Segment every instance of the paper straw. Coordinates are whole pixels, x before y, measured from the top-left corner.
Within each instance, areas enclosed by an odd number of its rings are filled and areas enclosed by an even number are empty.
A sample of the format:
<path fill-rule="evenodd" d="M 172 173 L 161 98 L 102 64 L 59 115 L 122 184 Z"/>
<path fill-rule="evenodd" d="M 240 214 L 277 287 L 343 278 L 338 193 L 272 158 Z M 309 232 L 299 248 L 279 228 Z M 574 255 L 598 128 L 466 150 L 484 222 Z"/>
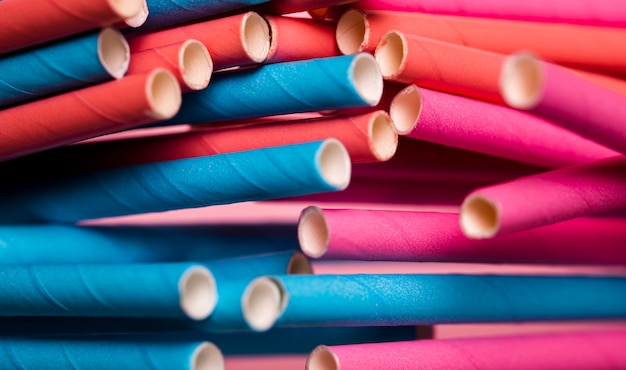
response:
<path fill-rule="evenodd" d="M 111 25 L 137 13 L 140 9 L 142 0 L 125 0 L 119 1 L 101 0 L 86 2 L 74 0 L 58 0 L 42 3 L 36 0 L 4 0 L 0 5 L 0 22 L 2 26 L 0 30 L 0 54 L 18 50 L 50 41 Z"/>
<path fill-rule="evenodd" d="M 626 206 L 624 169 L 626 168 L 626 159 L 622 155 L 608 158 L 512 180 L 508 182 L 476 189 L 466 196 L 461 208 L 460 223 L 465 235 L 471 238 L 490 238 L 495 236 L 552 224 L 557 222 L 619 209 Z"/>
<path fill-rule="evenodd" d="M 5 284 L 1 287 L 0 312 L 5 316 L 75 316 L 188 318 L 199 320 L 209 317 L 215 306 L 216 300 L 214 279 L 209 269 L 194 263 L 179 263 L 177 264 L 78 264 L 4 265 L 0 267 Z"/>
<path fill-rule="evenodd" d="M 597 144 L 539 117 L 518 110 L 492 103 L 427 89 L 421 89 L 416 93 L 420 96 L 419 106 L 408 106 L 419 111 L 417 126 L 405 136 L 413 138 L 518 161 L 535 165 L 558 168 L 617 155 L 620 154 Z"/>
<path fill-rule="evenodd" d="M 157 68 L 161 68 L 169 70 L 176 78 L 180 85 L 183 93 L 203 89 L 207 87 L 213 72 L 213 63 L 209 53 L 205 45 L 196 39 L 188 39 L 185 41 L 132 53 L 128 70 L 128 74 L 140 74 L 147 73 Z"/>
<path fill-rule="evenodd" d="M 39 221 L 73 222 L 90 219 L 190 208 L 299 195 L 310 193 L 342 190 L 349 184 L 351 166 L 348 153 L 340 142 L 332 138 L 327 140 L 186 159 L 82 173 L 72 176 L 62 177 L 5 193 L 2 202 L 5 213 L 0 218 L 5 223 L 21 223 Z"/>
<path fill-rule="evenodd" d="M 371 54 L 363 53 L 354 55 L 323 58 L 263 65 L 257 68 L 234 71 L 213 76 L 210 87 L 200 91 L 185 94 L 180 111 L 175 117 L 161 124 L 192 124 L 262 117 L 293 113 L 313 112 L 324 110 L 377 105 L 381 97 L 383 88 L 382 76 L 378 64 Z"/>
<path fill-rule="evenodd" d="M 270 46 L 270 29 L 263 17 L 255 12 L 249 11 L 244 13 L 203 21 L 196 22 L 162 30 L 158 30 L 127 35 L 128 42 L 132 53 L 165 46 L 171 44 L 183 42 L 189 39 L 196 39 L 203 43 L 211 56 L 215 71 L 229 67 L 250 65 L 260 63 L 266 60 Z M 214 36 L 219 33 L 219 37 Z"/>
<path fill-rule="evenodd" d="M 127 70 L 129 61 L 129 53 L 128 46 L 122 34 L 113 28 L 108 27 L 100 30 L 53 42 L 33 49 L 17 52 L 0 59 L 0 107 L 19 104 L 38 99 L 57 93 L 73 90 L 124 76 Z"/>
<path fill-rule="evenodd" d="M 0 367 L 7 369 L 19 368 L 28 369 L 70 368 L 79 370 L 84 369 L 100 369 L 109 368 L 135 370 L 145 369 L 156 370 L 176 369 L 195 370 L 221 370 L 225 369 L 224 357 L 219 348 L 210 342 L 143 341 L 119 341 L 94 338 L 44 338 L 4 337 L 0 340 Z"/>
<path fill-rule="evenodd" d="M 157 69 L 145 74 L 134 75 L 68 92 L 6 109 L 0 111 L 0 120 L 3 132 L 0 142 L 0 160 L 6 160 L 49 149 L 104 134 L 119 131 L 172 117 L 179 109 L 181 102 L 181 93 L 180 86 L 173 75 L 167 70 Z"/>
<path fill-rule="evenodd" d="M 597 26 L 626 27 L 625 6 L 620 0 L 612 0 L 600 2 L 589 0 L 583 0 L 572 3 L 564 3 L 557 0 L 545 1 L 539 0 L 527 1 L 522 4 L 506 3 L 499 1 L 458 0 L 447 2 L 443 2 L 435 0 L 414 2 L 410 0 L 360 0 L 357 7 L 367 10 L 390 10 L 412 12 L 443 14 L 489 18 L 514 19 L 545 22 L 550 23 L 563 23 L 584 24 Z"/>
<path fill-rule="evenodd" d="M 295 224 L 244 224 L 228 225 L 224 224 L 210 225 L 143 225 L 121 226 L 82 226 L 51 224 L 25 225 L 0 226 L 0 264 L 13 264 L 112 263 L 169 262 L 198 261 L 280 251 L 294 251 L 299 249 Z"/>
<path fill-rule="evenodd" d="M 504 103 L 499 91 L 499 73 L 505 57 L 499 54 L 487 51 L 390 30 L 381 40 L 376 48 L 375 55 L 385 79 L 408 84 L 414 83 L 418 86 L 489 101 L 502 104 Z"/>
<path fill-rule="evenodd" d="M 257 279 L 268 279 L 284 289 L 287 301 L 286 307 L 273 327 L 352 326 L 370 326 L 489 322 L 516 322 L 620 318 L 626 316 L 626 299 L 622 293 L 626 286 L 626 279 L 622 277 L 479 275 L 442 274 L 438 275 L 416 274 L 394 274 L 388 275 L 367 274 L 363 275 L 301 275 L 262 277 Z"/>
<path fill-rule="evenodd" d="M 118 24 L 119 28 L 123 29 L 128 27 L 137 28 L 143 25 L 147 19 L 149 15 L 149 11 L 148 7 L 147 0 L 142 0 L 141 5 L 137 12 L 130 16 L 125 18 L 123 24 Z"/>
<path fill-rule="evenodd" d="M 503 98 L 509 106 L 520 109 L 549 120 L 571 131 L 621 153 L 626 153 L 626 136 L 621 124 L 626 121 L 626 97 L 595 84 L 556 65 L 538 60 L 533 55 L 517 54 L 506 59 L 503 63 L 500 80 L 500 87 Z"/>
<path fill-rule="evenodd" d="M 622 345 L 626 337 L 625 331 L 607 331 L 601 332 L 553 333 L 514 336 L 510 335 L 498 337 L 429 340 L 332 346 L 320 345 L 310 353 L 306 365 L 306 370 L 369 369 L 383 368 L 391 370 L 459 368 L 502 369 L 584 369 L 617 368 L 626 366 L 626 358 Z"/>
<path fill-rule="evenodd" d="M 265 4 L 261 5 L 261 9 L 265 12 L 272 14 L 288 14 L 308 11 L 314 9 L 358 2 L 356 0 L 271 0 Z"/>
<path fill-rule="evenodd" d="M 335 260 L 360 260 L 385 261 L 510 263 L 559 264 L 626 264 L 626 249 L 623 244 L 626 233 L 626 223 L 618 218 L 581 218 L 490 239 L 477 240 L 467 238 L 458 227 L 459 214 L 452 213 L 351 209 L 321 209 L 315 206 L 309 206 L 302 211 L 298 227 L 298 236 L 301 249 L 308 257 Z"/>
<path fill-rule="evenodd" d="M 341 55 L 335 39 L 335 24 L 330 22 L 319 21 L 311 19 L 282 16 L 265 15 L 264 17 L 268 22 L 271 32 L 271 44 L 266 63 L 276 63 L 327 57 L 337 56 Z M 311 42 L 303 42 L 301 36 L 307 34 L 307 39 Z"/>

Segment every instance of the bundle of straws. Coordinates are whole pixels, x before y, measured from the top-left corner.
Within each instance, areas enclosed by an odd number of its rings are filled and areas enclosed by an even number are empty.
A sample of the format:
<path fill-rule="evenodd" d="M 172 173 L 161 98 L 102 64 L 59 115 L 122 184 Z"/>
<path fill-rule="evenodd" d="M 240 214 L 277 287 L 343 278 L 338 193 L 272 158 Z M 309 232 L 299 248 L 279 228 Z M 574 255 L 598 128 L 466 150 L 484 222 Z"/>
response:
<path fill-rule="evenodd" d="M 626 5 L 619 0 L 444 1 L 336 0 L 91 0 L 1 0 L 0 5 L 0 231 L 0 369 L 172 369 L 303 368 L 311 370 L 495 368 L 499 369 L 626 368 L 626 214 L 626 47 Z M 499 335 L 490 334 L 495 324 L 505 328 Z"/>

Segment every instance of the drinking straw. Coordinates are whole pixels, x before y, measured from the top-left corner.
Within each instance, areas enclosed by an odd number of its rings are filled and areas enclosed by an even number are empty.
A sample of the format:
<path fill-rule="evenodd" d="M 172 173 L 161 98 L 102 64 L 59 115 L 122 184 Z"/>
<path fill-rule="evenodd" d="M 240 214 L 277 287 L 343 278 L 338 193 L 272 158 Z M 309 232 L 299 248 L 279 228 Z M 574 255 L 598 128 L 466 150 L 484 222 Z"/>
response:
<path fill-rule="evenodd" d="M 626 206 L 624 169 L 626 168 L 626 157 L 616 156 L 524 177 L 507 182 L 476 189 L 467 195 L 461 207 L 460 224 L 464 234 L 471 238 L 491 238 L 495 236 L 552 224 L 557 222 L 619 209 Z"/>
<path fill-rule="evenodd" d="M 308 11 L 314 9 L 339 5 L 353 3 L 357 2 L 357 0 L 272 0 L 260 6 L 264 13 L 275 14 L 288 14 Z"/>
<path fill-rule="evenodd" d="M 213 63 L 209 53 L 205 45 L 196 39 L 188 39 L 185 41 L 132 53 L 128 70 L 128 74 L 142 74 L 158 68 L 168 69 L 176 78 L 181 87 L 182 93 L 203 89 L 207 87 L 213 72 Z"/>
<path fill-rule="evenodd" d="M 143 369 L 157 370 L 164 369 L 207 370 L 221 370 L 225 369 L 223 354 L 217 346 L 210 342 L 150 341 L 118 341 L 91 337 L 49 338 L 27 337 L 10 337 L 6 336 L 0 339 L 0 367 L 7 369 L 31 369 L 68 368 L 80 370 L 85 369 L 121 369 L 136 370 Z"/>
<path fill-rule="evenodd" d="M 177 115 L 171 119 L 164 121 L 159 125 L 184 124 L 192 124 L 254 118 L 293 113 L 312 112 L 323 110 L 377 105 L 381 97 L 383 88 L 383 80 L 378 64 L 372 55 L 366 52 L 354 55 L 331 57 L 263 65 L 256 68 L 232 71 L 213 76 L 210 87 L 200 91 L 185 94 L 181 108 Z"/>
<path fill-rule="evenodd" d="M 306 363 L 306 370 L 327 370 L 374 369 L 383 368 L 391 370 L 398 369 L 476 368 L 485 369 L 550 369 L 561 368 L 565 369 L 618 368 L 626 366 L 626 356 L 623 350 L 623 345 L 626 335 L 624 331 L 608 331 L 593 332 L 553 333 L 512 335 L 477 338 L 446 339 L 345 345 L 339 346 L 320 345 L 311 352 Z"/>
<path fill-rule="evenodd" d="M 156 69 L 148 73 L 129 76 L 116 80 L 102 83 L 12 107 L 0 111 L 0 120 L 3 132 L 0 141 L 0 161 L 14 158 L 75 142 L 100 135 L 115 132 L 172 117 L 179 109 L 181 102 L 181 93 L 180 86 L 171 72 L 163 69 Z"/>
<path fill-rule="evenodd" d="M 112 25 L 138 13 L 141 7 L 142 0 L 125 0 L 119 1 L 101 0 L 85 2 L 74 0 L 56 0 L 43 3 L 37 0 L 5 0 L 0 3 L 0 22 L 2 26 L 0 30 L 0 54 L 18 50 L 99 28 Z"/>
<path fill-rule="evenodd" d="M 327 57 L 337 56 L 341 55 L 335 39 L 335 23 L 320 21 L 312 19 L 283 16 L 263 15 L 268 23 L 271 31 L 271 42 L 269 52 L 266 63 L 276 63 Z M 307 39 L 311 42 L 302 42 L 301 35 L 307 35 Z"/>
<path fill-rule="evenodd" d="M 382 74 L 385 79 L 408 84 L 414 83 L 418 86 L 502 104 L 504 103 L 499 91 L 499 73 L 505 57 L 496 53 L 395 31 L 390 31 L 385 34 L 376 48 L 375 56 L 380 66 Z"/>
<path fill-rule="evenodd" d="M 622 293 L 626 286 L 626 277 L 583 276 L 499 275 L 417 274 L 358 274 L 354 275 L 316 275 L 266 276 L 255 279 L 251 285 L 260 280 L 270 281 L 283 289 L 287 304 L 273 327 L 352 326 L 372 326 L 488 322 L 513 322 L 600 319 L 620 318 L 626 316 L 626 298 Z M 273 316 L 276 312 L 268 312 L 267 317 Z"/>
<path fill-rule="evenodd" d="M 409 105 L 409 109 L 418 109 L 417 125 L 405 136 L 413 138 L 509 159 L 540 166 L 558 168 L 617 155 L 618 153 L 584 138 L 540 117 L 508 107 L 479 100 L 423 88 L 418 90 L 419 102 L 417 107 Z"/>
<path fill-rule="evenodd" d="M 57 93 L 73 90 L 124 76 L 127 70 L 129 61 L 129 50 L 123 35 L 112 27 L 102 29 L 71 37 L 34 48 L 13 53 L 0 59 L 0 108 L 27 102 L 48 96 Z"/>
<path fill-rule="evenodd" d="M 259 225 L 245 224 L 229 225 L 225 224 L 209 225 L 144 225 L 122 226 L 83 226 L 52 224 L 40 225 L 14 225 L 0 226 L 0 264 L 9 264 L 116 263 L 166 262 L 199 261 L 278 251 L 296 251 L 298 247 L 296 224 L 263 224 Z"/>
<path fill-rule="evenodd" d="M 556 65 L 542 61 L 529 54 L 521 53 L 509 57 L 503 62 L 500 79 L 500 91 L 506 103 L 510 106 L 549 120 L 571 131 L 621 153 L 626 153 L 626 136 L 621 124 L 626 121 L 626 97 L 608 89 L 593 83 Z"/>
<path fill-rule="evenodd" d="M 557 0 L 544 1 L 540 0 L 527 1 L 522 4 L 503 3 L 499 1 L 456 0 L 449 2 L 444 2 L 433 0 L 416 2 L 409 0 L 396 1 L 392 0 L 359 0 L 358 7 L 365 10 L 387 10 L 455 15 L 503 19 L 512 19 L 553 23 L 566 23 L 613 27 L 626 27 L 625 6 L 620 0 L 612 0 L 600 2 L 589 0 L 583 0 L 572 3 L 563 3 Z"/>
<path fill-rule="evenodd" d="M 13 224 L 42 221 L 73 222 L 90 219 L 199 207 L 273 198 L 344 189 L 349 183 L 351 166 L 348 153 L 338 140 L 330 138 L 326 140 L 223 154 L 81 173 L 45 181 L 4 193 L 2 222 Z"/>
<path fill-rule="evenodd" d="M 621 218 L 580 218 L 494 238 L 478 240 L 466 238 L 458 226 L 459 215 L 455 213 L 355 209 L 321 209 L 316 206 L 309 206 L 302 211 L 298 226 L 298 236 L 301 249 L 308 257 L 335 260 L 407 261 L 428 262 L 451 262 L 565 264 L 625 264 L 626 252 L 623 241 L 626 236 L 626 224 Z"/>
<path fill-rule="evenodd" d="M 68 264 L 2 265 L 0 269 L 5 283 L 0 289 L 0 311 L 3 316 L 71 316 L 188 318 L 199 321 L 210 315 L 216 305 L 215 282 L 212 274 L 207 268 L 196 263 L 174 263 L 172 264 Z"/>
<path fill-rule="evenodd" d="M 131 33 L 126 36 L 132 53 L 160 47 L 171 44 L 185 41 L 189 39 L 196 39 L 204 44 L 212 58 L 214 70 L 218 70 L 236 66 L 242 66 L 260 63 L 266 60 L 270 46 L 270 29 L 263 17 L 255 12 L 250 11 L 242 13 L 204 21 L 200 21 L 171 28 L 149 32 Z M 214 36 L 219 33 L 219 37 Z"/>
<path fill-rule="evenodd" d="M 466 46 L 502 54 L 509 54 L 527 50 L 544 59 L 558 64 L 580 69 L 619 74 L 626 72 L 626 52 L 614 49 L 611 45 L 623 44 L 626 39 L 626 30 L 613 27 L 605 27 L 498 19 L 395 11 L 365 11 L 358 9 L 352 9 L 345 12 L 337 23 L 337 42 L 340 49 L 345 55 L 363 51 L 373 52 L 385 33 L 391 30 Z"/>
<path fill-rule="evenodd" d="M 141 5 L 138 11 L 133 15 L 129 17 L 125 18 L 123 24 L 118 23 L 117 27 L 121 29 L 125 29 L 129 27 L 137 28 L 143 25 L 147 19 L 149 15 L 149 11 L 148 7 L 147 0 L 142 0 Z"/>

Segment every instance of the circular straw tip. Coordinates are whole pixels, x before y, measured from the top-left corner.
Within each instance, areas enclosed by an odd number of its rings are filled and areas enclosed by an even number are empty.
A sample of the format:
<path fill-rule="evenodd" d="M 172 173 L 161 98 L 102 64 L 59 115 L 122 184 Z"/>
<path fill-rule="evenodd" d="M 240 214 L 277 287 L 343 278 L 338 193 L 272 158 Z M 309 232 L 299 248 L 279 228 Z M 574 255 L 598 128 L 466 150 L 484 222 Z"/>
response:
<path fill-rule="evenodd" d="M 341 53 L 345 55 L 355 54 L 364 50 L 369 36 L 369 30 L 365 12 L 358 9 L 349 9 L 342 14 L 337 22 L 335 36 L 337 45 Z"/>
<path fill-rule="evenodd" d="M 377 105 L 381 100 L 383 92 L 383 77 L 378 63 L 374 57 L 368 53 L 360 53 L 355 56 L 351 70 L 351 75 L 354 86 L 358 94 L 365 102 L 371 106 Z"/>
<path fill-rule="evenodd" d="M 388 31 L 381 39 L 375 50 L 374 56 L 380 67 L 383 78 L 388 79 L 393 79 L 397 77 L 404 68 L 406 61 L 406 42 L 403 35 L 397 31 Z"/>
<path fill-rule="evenodd" d="M 180 58 L 179 63 L 182 67 L 182 76 L 187 87 L 191 90 L 200 90 L 207 87 L 211 78 L 213 71 L 213 62 L 208 50 L 202 42 L 194 39 L 188 39 L 183 43 L 179 57 Z"/>
<path fill-rule="evenodd" d="M 370 130 L 371 144 L 371 150 L 378 161 L 386 161 L 393 157 L 396 152 L 398 144 L 398 134 L 390 115 L 382 110 L 374 112 L 369 129 Z"/>
<path fill-rule="evenodd" d="M 150 113 L 152 117 L 158 120 L 162 120 L 172 118 L 179 110 L 182 103 L 182 93 L 180 84 L 172 72 L 162 68 L 157 68 L 151 72 L 147 85 L 147 94 L 151 109 Z"/>
<path fill-rule="evenodd" d="M 244 318 L 252 330 L 259 332 L 269 330 L 274 324 L 282 312 L 286 304 L 286 295 L 283 288 L 274 280 L 268 277 L 258 277 L 249 284 L 242 296 L 242 309 Z"/>
<path fill-rule="evenodd" d="M 320 345 L 313 349 L 307 358 L 306 363 L 306 370 L 340 370 L 340 363 L 338 358 L 334 352 L 328 347 L 324 345 Z"/>
<path fill-rule="evenodd" d="M 422 108 L 422 102 L 420 90 L 416 85 L 411 84 L 399 92 L 393 99 L 391 103 L 389 112 L 392 121 L 398 133 L 402 135 L 410 133 L 417 125 Z"/>
<path fill-rule="evenodd" d="M 521 53 L 508 57 L 504 62 L 501 73 L 499 83 L 500 90 L 502 97 L 507 104 L 511 107 L 525 110 L 534 108 L 540 100 L 543 89 L 544 76 L 540 60 L 528 53 Z"/>
<path fill-rule="evenodd" d="M 262 63 L 267 59 L 270 51 L 271 41 L 271 34 L 268 22 L 259 14 L 255 12 L 247 12 L 243 19 L 241 27 L 241 32 L 244 49 L 251 60 L 256 63 Z"/>
<path fill-rule="evenodd" d="M 128 71 L 130 59 L 130 49 L 127 41 L 123 34 L 116 29 L 111 27 L 107 27 L 102 29 L 99 35 L 97 49 L 100 62 L 109 75 L 116 79 L 122 78 L 126 73 Z"/>
<path fill-rule="evenodd" d="M 298 223 L 298 238 L 301 250 L 307 256 L 311 258 L 321 258 L 327 251 L 330 238 L 330 234 L 326 219 L 321 209 L 315 206 L 309 206 L 302 211 Z"/>
<path fill-rule="evenodd" d="M 484 239 L 494 237 L 498 232 L 500 228 L 500 217 L 497 205 L 489 198 L 479 195 L 471 195 L 462 203 L 460 214 L 460 225 L 463 232 L 467 237 L 474 239 Z"/>
<path fill-rule="evenodd" d="M 286 273 L 289 275 L 295 275 L 312 274 L 313 270 L 310 262 L 305 255 L 299 252 L 294 252 L 294 253 L 288 264 Z"/>
<path fill-rule="evenodd" d="M 349 154 L 344 145 L 338 140 L 330 137 L 323 142 L 317 153 L 317 164 L 321 175 L 326 183 L 339 190 L 345 189 L 349 184 L 351 176 L 351 172 L 352 166 Z"/>
<path fill-rule="evenodd" d="M 202 266 L 193 266 L 185 271 L 179 280 L 180 307 L 189 318 L 196 320 L 202 320 L 208 317 L 213 311 L 217 302 L 217 291 L 215 279 L 209 270 Z"/>
<path fill-rule="evenodd" d="M 191 370 L 221 370 L 225 369 L 225 360 L 223 354 L 217 346 L 210 342 L 204 342 L 198 346 L 194 352 L 192 358 Z"/>

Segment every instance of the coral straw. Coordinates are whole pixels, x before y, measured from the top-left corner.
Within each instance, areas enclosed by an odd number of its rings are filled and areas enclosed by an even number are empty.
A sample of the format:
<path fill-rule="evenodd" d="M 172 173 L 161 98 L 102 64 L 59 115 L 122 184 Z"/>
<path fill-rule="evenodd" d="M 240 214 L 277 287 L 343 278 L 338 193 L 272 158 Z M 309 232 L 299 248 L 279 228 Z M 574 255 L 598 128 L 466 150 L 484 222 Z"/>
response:
<path fill-rule="evenodd" d="M 167 45 L 183 42 L 189 39 L 196 39 L 204 44 L 212 58 L 214 71 L 230 67 L 250 65 L 260 63 L 266 60 L 270 46 L 270 29 L 264 18 L 255 12 L 250 11 L 245 13 L 204 21 L 196 22 L 162 30 L 136 34 L 130 33 L 127 38 L 132 53 L 157 48 Z M 219 33 L 219 37 L 214 36 Z"/>
<path fill-rule="evenodd" d="M 22 49 L 54 40 L 103 27 L 113 25 L 127 17 L 133 16 L 140 10 L 143 0 L 123 0 L 119 1 L 103 0 L 98 0 L 86 2 L 74 0 L 58 0 L 42 2 L 35 0 L 5 0 L 0 2 L 0 53 L 1 54 Z"/>
<path fill-rule="evenodd" d="M 196 39 L 188 39 L 185 41 L 132 53 L 128 70 L 128 74 L 139 74 L 146 73 L 157 68 L 161 68 L 166 69 L 173 73 L 180 85 L 183 93 L 186 92 L 203 89 L 207 87 L 213 72 L 213 63 L 209 53 L 205 45 Z"/>
<path fill-rule="evenodd" d="M 626 153 L 626 132 L 623 128 L 626 118 L 626 97 L 576 75 L 557 65 L 545 62 L 527 54 L 518 54 L 509 57 L 504 62 L 501 69 L 500 85 L 501 93 L 506 103 L 510 106 L 544 118 L 580 135 L 621 153 Z"/>
<path fill-rule="evenodd" d="M 77 89 L 116 78 L 121 78 L 126 74 L 129 62 L 129 54 L 128 45 L 123 35 L 113 28 L 109 27 L 90 32 L 8 55 L 0 59 L 0 108 L 39 99 L 51 95 Z"/>
<path fill-rule="evenodd" d="M 320 345 L 310 353 L 306 365 L 306 370 L 355 370 L 383 368 L 390 370 L 457 368 L 502 369 L 537 369 L 546 370 L 559 368 L 566 369 L 598 369 L 618 368 L 626 366 L 626 356 L 621 345 L 626 339 L 626 331 L 609 331 L 588 331 L 564 333 L 527 334 L 515 336 L 510 335 L 495 337 L 428 340 L 331 346 Z"/>
<path fill-rule="evenodd" d="M 408 261 L 429 262 L 529 263 L 542 264 L 626 264 L 626 250 L 623 246 L 623 241 L 626 236 L 626 222 L 618 218 L 581 218 L 485 240 L 468 239 L 458 227 L 459 214 L 451 213 L 351 209 L 321 209 L 311 205 L 302 211 L 298 227 L 298 232 L 301 250 L 309 257 L 336 260 Z"/>
<path fill-rule="evenodd" d="M 179 109 L 181 102 L 181 93 L 180 86 L 171 72 L 163 69 L 157 69 L 148 73 L 128 76 L 121 79 L 103 83 L 24 104 L 19 105 L 0 111 L 0 122 L 2 122 L 2 134 L 0 138 L 0 160 L 6 160 L 60 146 L 104 134 L 115 132 L 172 117 Z"/>

